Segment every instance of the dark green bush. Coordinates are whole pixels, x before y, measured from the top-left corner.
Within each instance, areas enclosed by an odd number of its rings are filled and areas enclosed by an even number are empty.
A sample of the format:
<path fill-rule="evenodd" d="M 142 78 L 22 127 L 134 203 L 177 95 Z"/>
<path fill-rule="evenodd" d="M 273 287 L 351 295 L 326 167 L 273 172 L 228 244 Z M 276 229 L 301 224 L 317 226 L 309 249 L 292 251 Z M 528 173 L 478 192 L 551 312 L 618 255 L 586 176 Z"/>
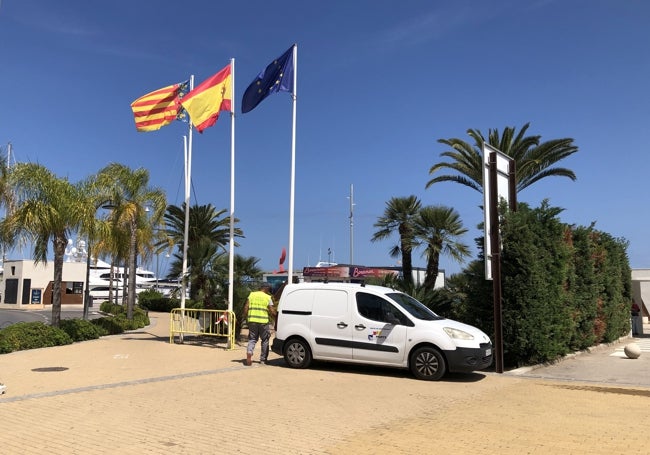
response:
<path fill-rule="evenodd" d="M 129 330 L 134 330 L 145 327 L 150 324 L 150 320 L 146 311 L 141 308 L 137 307 L 134 309 L 133 320 L 128 320 L 124 312 L 113 308 L 117 314 L 94 319 L 90 322 L 105 332 L 106 335 L 110 335 L 119 334 Z M 119 305 L 116 306 L 121 308 Z"/>
<path fill-rule="evenodd" d="M 110 316 L 106 316 L 100 318 L 94 319 L 90 322 L 95 325 L 107 335 L 119 334 L 124 332 L 124 328 L 117 319 L 117 317 Z"/>
<path fill-rule="evenodd" d="M 132 321 L 127 319 L 123 306 L 105 302 L 100 306 L 101 311 L 111 315 L 87 321 L 80 319 L 61 320 L 58 329 L 40 322 L 23 322 L 14 324 L 0 331 L 0 354 L 21 350 L 55 346 L 69 344 L 75 341 L 82 341 L 96 339 L 102 336 L 122 333 L 127 330 L 135 330 L 149 325 L 150 321 L 147 311 L 139 307 L 135 307 Z"/>
<path fill-rule="evenodd" d="M 105 313 L 117 315 L 118 314 L 126 313 L 126 308 L 121 305 L 105 301 L 100 306 L 100 312 Z"/>
<path fill-rule="evenodd" d="M 133 325 L 135 325 L 134 329 L 146 327 L 150 324 L 150 320 L 148 316 L 148 312 L 141 308 L 137 307 L 134 309 L 133 320 Z"/>
<path fill-rule="evenodd" d="M 56 346 L 71 344 L 73 341 L 69 335 L 62 329 L 50 326 L 40 322 L 19 322 L 4 329 L 0 330 L 0 353 L 7 353 L 22 350 Z"/>
<path fill-rule="evenodd" d="M 67 320 L 61 320 L 59 326 L 63 330 L 67 333 L 74 342 L 96 339 L 102 336 L 102 332 L 97 325 L 93 324 L 89 321 L 81 319 L 69 319 Z"/>
<path fill-rule="evenodd" d="M 533 209 L 521 202 L 516 212 L 505 213 L 501 224 L 502 242 L 502 312 L 503 358 L 505 366 L 522 366 L 555 360 L 569 352 L 603 342 L 611 342 L 629 332 L 629 307 L 631 300 L 631 273 L 627 256 L 628 242 L 597 230 L 593 226 L 581 227 L 562 223 L 558 216 L 563 211 L 544 200 L 539 208 Z M 461 289 L 466 304 L 457 306 L 466 317 L 458 319 L 476 326 L 494 337 L 492 282 L 485 280 L 482 261 L 474 261 L 463 273 L 467 286 Z"/>
<path fill-rule="evenodd" d="M 147 289 L 137 294 L 137 299 L 138 305 L 142 306 L 150 300 L 158 299 L 163 298 L 163 294 L 161 292 L 151 289 Z"/>
<path fill-rule="evenodd" d="M 180 308 L 180 300 L 175 298 L 161 297 L 155 297 L 157 298 L 143 299 L 139 299 L 139 306 L 147 310 L 155 312 L 164 312 L 169 313 L 175 308 Z M 200 309 L 204 307 L 201 302 L 197 302 L 187 299 L 184 306 L 189 309 Z"/>

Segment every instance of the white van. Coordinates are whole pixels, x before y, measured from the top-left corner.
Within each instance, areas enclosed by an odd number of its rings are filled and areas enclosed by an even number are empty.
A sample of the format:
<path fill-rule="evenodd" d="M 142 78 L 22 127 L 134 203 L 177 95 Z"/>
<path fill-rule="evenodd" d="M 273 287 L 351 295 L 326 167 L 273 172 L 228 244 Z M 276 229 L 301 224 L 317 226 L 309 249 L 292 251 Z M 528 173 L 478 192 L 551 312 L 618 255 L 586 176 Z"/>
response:
<path fill-rule="evenodd" d="M 409 368 L 417 379 L 438 380 L 448 372 L 469 372 L 486 368 L 492 364 L 492 345 L 488 336 L 475 327 L 438 316 L 420 302 L 404 293 L 386 287 L 340 282 L 288 284 L 284 289 L 279 302 L 276 336 L 272 344 L 272 351 L 283 356 L 289 367 L 296 368 L 307 368 L 313 359 Z"/>

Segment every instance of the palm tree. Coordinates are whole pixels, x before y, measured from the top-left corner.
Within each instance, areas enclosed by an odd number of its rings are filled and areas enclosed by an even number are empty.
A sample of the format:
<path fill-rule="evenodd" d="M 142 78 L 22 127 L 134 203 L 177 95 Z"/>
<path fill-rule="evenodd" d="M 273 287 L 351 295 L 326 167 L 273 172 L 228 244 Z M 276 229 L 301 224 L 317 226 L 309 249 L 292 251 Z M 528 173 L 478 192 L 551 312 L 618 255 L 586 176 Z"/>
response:
<path fill-rule="evenodd" d="M 555 176 L 567 177 L 575 181 L 576 177 L 573 171 L 560 167 L 553 167 L 556 163 L 578 151 L 571 138 L 558 139 L 541 142 L 541 136 L 525 136 L 530 123 L 526 123 L 517 134 L 515 127 L 506 127 L 501 136 L 497 129 L 489 131 L 487 143 L 515 160 L 516 170 L 516 188 L 518 192 L 538 181 L 546 177 Z M 435 183 L 446 181 L 456 182 L 469 187 L 482 193 L 483 165 L 482 148 L 485 141 L 483 134 L 478 130 L 470 129 L 466 132 L 474 141 L 473 145 L 457 138 L 445 139 L 439 139 L 438 142 L 449 146 L 454 150 L 442 152 L 441 156 L 450 158 L 452 162 L 441 162 L 432 166 L 429 171 L 430 176 L 441 169 L 451 169 L 456 174 L 446 174 L 433 178 L 427 182 L 426 189 Z"/>
<path fill-rule="evenodd" d="M 424 282 L 424 289 L 427 293 L 434 289 L 439 270 L 440 256 L 442 254 L 462 263 L 462 261 L 470 255 L 469 246 L 459 241 L 459 237 L 466 233 L 467 229 L 463 227 L 459 213 L 452 208 L 443 206 L 428 206 L 421 209 L 414 221 L 415 238 L 419 244 L 425 246 L 424 255 L 427 259 L 426 274 Z"/>
<path fill-rule="evenodd" d="M 48 243 L 51 239 L 54 256 L 54 265 L 52 315 L 51 325 L 59 326 L 61 309 L 61 290 L 63 266 L 65 250 L 70 233 L 80 227 L 86 208 L 86 201 L 80 187 L 72 184 L 66 178 L 58 178 L 51 172 L 41 165 L 33 163 L 19 163 L 12 169 L 11 176 L 17 200 L 17 204 L 7 221 L 12 235 L 27 234 L 33 245 L 33 257 L 36 262 L 47 263 Z"/>
<path fill-rule="evenodd" d="M 136 278 L 138 241 L 143 235 L 142 231 L 148 229 L 148 226 L 160 224 L 166 207 L 166 198 L 163 191 L 149 186 L 149 173 L 144 167 L 133 170 L 126 166 L 118 163 L 111 163 L 100 171 L 97 176 L 99 184 L 105 189 L 104 197 L 111 200 L 113 208 L 110 217 L 113 227 L 117 229 L 123 228 L 128 232 L 129 236 L 127 310 L 127 318 L 132 320 L 136 296 Z"/>
<path fill-rule="evenodd" d="M 403 278 L 407 287 L 412 287 L 413 282 L 412 269 L 412 252 L 415 241 L 413 223 L 421 207 L 421 202 L 416 196 L 412 195 L 408 197 L 393 197 L 386 205 L 384 213 L 373 226 L 379 229 L 373 235 L 371 241 L 374 242 L 388 238 L 396 231 L 399 235 L 399 244 L 392 247 L 389 253 L 391 257 L 398 257 L 401 252 Z"/>
<path fill-rule="evenodd" d="M 259 282 L 262 279 L 263 273 L 262 269 L 258 266 L 259 259 L 255 257 L 244 257 L 236 254 L 234 258 L 233 309 L 237 321 L 241 321 L 246 318 L 243 312 L 245 302 L 251 290 L 251 283 Z M 219 284 L 219 288 L 221 292 L 221 301 L 224 303 L 221 309 L 227 308 L 227 300 L 229 269 L 229 259 L 228 255 L 224 254 L 217 259 L 214 270 Z M 235 336 L 239 337 L 242 324 L 238 323 L 235 327 Z"/>
<path fill-rule="evenodd" d="M 84 296 L 84 311 L 83 316 L 86 320 L 90 296 L 89 289 L 90 262 L 94 254 L 96 258 L 99 250 L 107 245 L 112 233 L 109 224 L 103 219 L 97 217 L 97 211 L 110 201 L 105 200 L 102 195 L 103 191 L 99 186 L 95 176 L 92 176 L 79 183 L 84 209 L 81 214 L 81 220 L 78 234 L 85 237 L 88 241 L 87 250 L 87 258 L 86 281 Z M 109 300 L 112 296 L 112 287 L 109 286 Z"/>
<path fill-rule="evenodd" d="M 214 261 L 225 253 L 230 237 L 230 216 L 224 216 L 226 209 L 218 210 L 210 204 L 191 206 L 189 212 L 187 264 L 190 281 L 190 299 L 205 299 L 209 301 L 214 299 L 215 286 L 212 282 L 213 276 Z M 164 248 L 171 244 L 177 245 L 177 251 L 174 255 L 175 260 L 171 263 L 169 276 L 178 277 L 182 272 L 182 259 L 184 239 L 185 219 L 185 203 L 181 206 L 169 205 L 164 216 L 165 222 L 165 237 L 158 242 L 158 248 Z M 240 228 L 235 228 L 234 233 L 235 237 L 244 237 Z M 234 219 L 235 224 L 240 220 Z"/>
<path fill-rule="evenodd" d="M 0 207 L 5 207 L 5 219 L 12 213 L 14 205 L 14 194 L 10 177 L 11 169 L 5 156 L 0 156 Z M 5 230 L 5 225 L 3 222 L 0 228 L 0 247 L 2 250 L 2 260 L 4 260 L 4 254 L 7 249 L 12 246 L 13 242 L 9 232 Z"/>

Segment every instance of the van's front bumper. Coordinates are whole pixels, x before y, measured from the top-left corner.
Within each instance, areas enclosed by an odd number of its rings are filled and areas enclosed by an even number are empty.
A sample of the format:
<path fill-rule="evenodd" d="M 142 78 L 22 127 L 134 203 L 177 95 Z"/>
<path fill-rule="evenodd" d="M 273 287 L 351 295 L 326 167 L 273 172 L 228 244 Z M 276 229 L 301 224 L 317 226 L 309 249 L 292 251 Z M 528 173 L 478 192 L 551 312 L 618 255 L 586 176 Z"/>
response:
<path fill-rule="evenodd" d="M 450 372 L 463 373 L 481 370 L 487 368 L 492 364 L 493 358 L 493 347 L 491 343 L 482 343 L 479 348 L 458 348 L 454 350 L 444 352 L 448 362 L 448 369 Z"/>
<path fill-rule="evenodd" d="M 274 337 L 271 347 L 272 352 L 281 356 L 283 355 L 283 352 L 284 340 L 280 340 Z"/>

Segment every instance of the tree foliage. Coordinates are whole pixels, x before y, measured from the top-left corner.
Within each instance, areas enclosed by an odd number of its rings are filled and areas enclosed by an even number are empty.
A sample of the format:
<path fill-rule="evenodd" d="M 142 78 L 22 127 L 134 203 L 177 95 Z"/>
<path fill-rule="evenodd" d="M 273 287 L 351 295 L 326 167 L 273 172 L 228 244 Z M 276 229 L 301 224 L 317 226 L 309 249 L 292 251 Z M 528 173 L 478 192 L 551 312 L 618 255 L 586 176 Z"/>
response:
<path fill-rule="evenodd" d="M 474 142 L 471 144 L 459 138 L 439 139 L 438 142 L 446 145 L 453 149 L 441 153 L 442 157 L 449 158 L 451 161 L 435 163 L 429 170 L 430 176 L 446 169 L 452 173 L 439 175 L 429 180 L 426 184 L 426 189 L 435 183 L 447 181 L 455 182 L 471 188 L 482 193 L 483 167 L 483 144 L 487 143 L 515 160 L 516 170 L 516 187 L 518 192 L 544 178 L 555 176 L 566 177 L 572 180 L 576 179 L 574 172 L 567 168 L 554 166 L 560 161 L 578 151 L 571 138 L 554 139 L 542 142 L 540 135 L 525 136 L 530 123 L 527 123 L 517 132 L 515 127 L 506 127 L 501 134 L 498 129 L 489 129 L 487 140 L 480 130 L 470 129 L 466 132 Z"/>
<path fill-rule="evenodd" d="M 14 239 L 25 235 L 33 247 L 33 257 L 36 262 L 47 263 L 48 245 L 51 241 L 54 256 L 54 264 L 52 314 L 52 326 L 57 327 L 60 321 L 62 274 L 65 251 L 70 234 L 80 227 L 84 216 L 86 199 L 79 186 L 71 183 L 65 178 L 59 178 L 42 165 L 33 163 L 19 163 L 10 172 L 11 185 L 16 199 L 16 205 L 12 212 L 5 219 L 3 231 L 8 233 L 6 237 Z"/>
<path fill-rule="evenodd" d="M 631 272 L 626 252 L 627 242 L 591 227 L 578 227 L 562 223 L 558 217 L 562 210 L 544 201 L 539 208 L 533 209 L 525 204 L 519 204 L 517 212 L 502 213 L 502 307 L 504 363 L 510 366 L 518 366 L 554 360 L 569 352 L 588 347 L 601 342 L 612 342 L 629 331 L 629 310 L 631 299 Z M 484 279 L 483 260 L 475 261 L 463 272 L 467 299 L 465 307 L 460 306 L 458 313 L 461 320 L 480 327 L 488 334 L 494 334 L 494 315 L 491 282 Z"/>
<path fill-rule="evenodd" d="M 416 244 L 414 222 L 421 208 L 421 202 L 416 196 L 412 195 L 407 197 L 393 197 L 386 203 L 386 207 L 384 213 L 373 226 L 377 229 L 370 240 L 373 242 L 386 239 L 395 233 L 399 235 L 399 243 L 392 247 L 390 251 L 390 257 L 399 257 L 401 254 L 403 278 L 407 286 L 412 286 L 413 282 L 412 272 L 413 268 L 412 263 L 412 259 L 413 249 Z"/>
<path fill-rule="evenodd" d="M 153 227 L 160 224 L 166 207 L 166 196 L 162 190 L 149 185 L 149 171 L 143 168 L 132 169 L 122 164 L 116 163 L 111 163 L 99 171 L 97 180 L 102 190 L 102 199 L 111 200 L 112 208 L 109 218 L 112 228 L 111 232 L 118 234 L 122 232 L 128 232 L 128 268 L 127 319 L 132 320 L 135 306 L 136 294 L 136 275 L 138 251 L 151 240 Z"/>
<path fill-rule="evenodd" d="M 425 292 L 433 292 L 438 275 L 441 254 L 461 263 L 470 255 L 468 246 L 459 240 L 468 231 L 464 227 L 457 211 L 450 207 L 439 205 L 436 206 L 427 206 L 420 209 L 414 221 L 414 227 L 416 244 L 424 248 L 423 254 L 426 258 L 426 273 L 423 287 Z"/>
<path fill-rule="evenodd" d="M 190 206 L 189 212 L 188 229 L 187 272 L 190 285 L 190 298 L 199 301 L 203 301 L 206 308 L 214 308 L 215 303 L 221 299 L 218 275 L 222 271 L 228 277 L 228 267 L 224 271 L 221 267 L 225 257 L 227 265 L 227 246 L 230 240 L 230 217 L 225 215 L 226 209 L 218 210 L 210 204 Z M 169 244 L 175 246 L 174 259 L 171 264 L 168 277 L 176 278 L 182 275 L 183 251 L 185 232 L 185 204 L 179 206 L 169 205 L 164 216 L 165 222 L 165 235 L 157 245 L 159 249 L 169 248 Z M 235 238 L 243 238 L 243 232 L 236 226 L 234 232 Z M 240 220 L 234 219 L 235 224 Z"/>

